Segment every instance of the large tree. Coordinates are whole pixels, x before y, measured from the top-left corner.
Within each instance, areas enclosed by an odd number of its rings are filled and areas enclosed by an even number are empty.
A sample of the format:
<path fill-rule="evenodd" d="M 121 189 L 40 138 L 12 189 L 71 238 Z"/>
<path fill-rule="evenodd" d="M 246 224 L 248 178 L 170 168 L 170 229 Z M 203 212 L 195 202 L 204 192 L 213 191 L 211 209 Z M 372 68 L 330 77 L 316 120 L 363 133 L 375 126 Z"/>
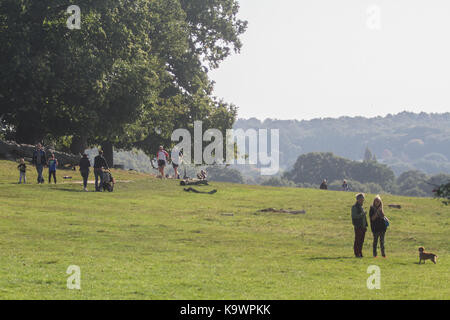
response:
<path fill-rule="evenodd" d="M 67 1 L 0 0 L 0 57 L 3 62 L 0 72 L 0 114 L 5 114 L 4 119 L 14 130 L 17 141 L 33 143 L 48 134 L 55 137 L 70 136 L 75 150 L 90 144 L 100 144 L 112 155 L 112 146 L 128 149 L 136 146 L 151 154 L 160 143 L 169 143 L 170 132 L 177 127 L 186 127 L 196 120 L 205 120 L 208 125 L 223 129 L 230 128 L 236 116 L 236 110 L 232 105 L 219 101 L 212 96 L 213 84 L 208 75 L 209 68 L 215 68 L 233 51 L 238 52 L 241 47 L 239 36 L 245 31 L 246 23 L 237 18 L 239 6 L 236 0 L 111 0 L 97 1 L 89 0 Z M 66 9 L 71 3 L 81 7 L 81 30 L 69 30 L 66 25 L 67 16 Z"/>

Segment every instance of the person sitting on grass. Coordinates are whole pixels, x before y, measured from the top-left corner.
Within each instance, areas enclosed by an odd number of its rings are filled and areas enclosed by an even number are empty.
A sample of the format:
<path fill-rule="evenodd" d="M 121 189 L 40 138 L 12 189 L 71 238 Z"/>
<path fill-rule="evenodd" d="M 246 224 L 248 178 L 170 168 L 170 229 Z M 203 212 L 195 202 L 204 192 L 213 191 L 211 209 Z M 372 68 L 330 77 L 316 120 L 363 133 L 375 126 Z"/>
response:
<path fill-rule="evenodd" d="M 56 170 L 58 163 L 57 159 L 56 159 L 54 154 L 52 153 L 50 158 L 48 162 L 49 174 L 49 178 L 48 176 L 49 185 L 51 182 L 51 178 L 53 175 L 55 185 L 56 183 Z"/>
<path fill-rule="evenodd" d="M 22 159 L 21 157 L 20 161 L 20 165 L 19 163 L 18 168 L 20 172 L 19 182 L 17 183 L 21 184 L 23 178 L 23 183 L 26 184 L 26 165 L 23 157 Z"/>
<path fill-rule="evenodd" d="M 347 182 L 348 181 L 344 180 L 342 186 L 342 190 L 346 192 L 347 191 L 349 191 L 349 187 Z"/>

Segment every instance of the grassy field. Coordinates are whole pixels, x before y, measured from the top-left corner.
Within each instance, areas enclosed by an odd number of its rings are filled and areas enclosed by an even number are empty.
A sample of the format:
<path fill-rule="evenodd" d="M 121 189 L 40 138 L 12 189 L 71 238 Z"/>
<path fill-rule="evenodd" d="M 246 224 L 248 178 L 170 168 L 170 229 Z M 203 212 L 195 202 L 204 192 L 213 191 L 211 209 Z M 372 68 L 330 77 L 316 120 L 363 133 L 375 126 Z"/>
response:
<path fill-rule="evenodd" d="M 58 171 L 58 185 L 36 185 L 35 169 L 29 168 L 27 185 L 17 185 L 18 173 L 14 162 L 0 160 L 0 299 L 450 299 L 450 209 L 437 200 L 388 196 L 382 196 L 386 204 L 402 204 L 402 209 L 385 209 L 392 223 L 386 235 L 387 259 L 373 258 L 371 254 L 372 236 L 370 230 L 366 235 L 363 259 L 353 258 L 353 231 L 349 210 L 354 201 L 354 194 L 350 193 L 291 188 L 278 188 L 214 183 L 209 187 L 198 187 L 204 190 L 218 189 L 215 195 L 187 193 L 174 181 L 155 179 L 148 175 L 115 171 L 115 179 L 130 181 L 117 184 L 114 193 L 81 192 L 81 185 L 61 178 L 71 174 L 75 180 L 81 180 L 78 172 Z M 81 267 L 81 290 L 67 290 L 67 269 L 70 264 Z M 381 270 L 381 290 L 368 290 L 366 284 L 369 265 L 378 265 Z M 438 263 L 418 264 L 418 249 L 420 245 L 439 255 Z M 257 212 L 268 207 L 307 211 L 305 215 Z M 368 195 L 369 202 L 374 195 Z"/>

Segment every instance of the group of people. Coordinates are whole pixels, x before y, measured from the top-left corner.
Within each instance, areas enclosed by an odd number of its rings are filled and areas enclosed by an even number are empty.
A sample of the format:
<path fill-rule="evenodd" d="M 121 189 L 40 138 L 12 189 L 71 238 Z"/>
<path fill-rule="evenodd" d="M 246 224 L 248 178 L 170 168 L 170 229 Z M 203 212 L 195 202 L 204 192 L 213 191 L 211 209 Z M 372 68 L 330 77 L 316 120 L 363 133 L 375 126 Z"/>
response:
<path fill-rule="evenodd" d="M 166 177 L 165 172 L 165 168 L 169 161 L 170 160 L 169 153 L 165 150 L 163 146 L 159 146 L 159 149 L 157 153 L 156 158 L 160 175 L 161 179 L 162 178 Z M 182 150 L 178 152 L 178 154 L 177 159 L 172 159 L 171 163 L 174 171 L 174 177 L 175 179 L 179 179 L 179 175 L 178 171 L 179 165 L 182 159 L 183 155 L 183 151 Z"/>
<path fill-rule="evenodd" d="M 373 256 L 377 257 L 378 242 L 379 242 L 382 256 L 386 258 L 385 247 L 385 235 L 389 222 L 384 213 L 381 197 L 378 194 L 375 198 L 369 212 L 370 227 L 373 234 Z M 351 215 L 355 233 L 354 248 L 354 253 L 357 258 L 363 258 L 362 250 L 368 225 L 367 218 L 367 214 L 363 207 L 365 200 L 365 195 L 361 193 L 356 196 L 356 203 L 352 206 Z M 58 161 L 53 153 L 48 160 L 42 145 L 38 142 L 36 149 L 33 153 L 32 162 L 35 166 L 38 175 L 37 180 L 38 184 L 44 183 L 43 170 L 46 165 L 49 169 L 49 173 L 48 180 L 50 184 L 52 176 L 56 185 L 56 169 L 58 165 Z M 102 191 L 103 181 L 103 171 L 109 168 L 106 160 L 103 155 L 103 151 L 100 149 L 98 154 L 94 159 L 95 191 Z M 83 185 L 84 191 L 88 191 L 87 187 L 91 164 L 87 154 L 84 153 L 79 163 L 80 171 L 83 181 Z M 163 146 L 160 146 L 157 155 L 158 168 L 162 178 L 165 177 L 164 173 L 164 169 L 170 158 L 168 152 L 164 150 Z M 18 166 L 20 172 L 19 183 L 26 182 L 26 173 L 27 167 L 22 157 Z M 178 154 L 179 159 L 173 159 L 172 164 L 175 174 L 175 178 L 179 178 L 178 167 L 183 154 L 181 150 Z M 319 189 L 328 190 L 327 181 L 324 179 Z M 342 186 L 344 191 L 350 190 L 345 179 Z M 198 179 L 206 179 L 206 173 L 203 169 Z"/>
<path fill-rule="evenodd" d="M 104 181 L 104 170 L 108 170 L 109 168 L 108 164 L 106 160 L 103 155 L 103 151 L 99 150 L 97 155 L 94 159 L 94 167 L 93 165 L 95 180 L 95 192 L 101 192 Z M 82 157 L 79 162 L 80 172 L 83 179 L 83 190 L 87 192 L 88 191 L 87 186 L 90 172 L 91 164 L 87 154 L 83 153 Z"/>
<path fill-rule="evenodd" d="M 58 164 L 58 161 L 52 152 L 48 159 L 41 143 L 38 143 L 32 157 L 32 163 L 35 167 L 37 172 L 37 184 L 44 184 L 44 179 L 43 175 L 44 167 L 48 167 L 48 181 L 50 184 L 53 176 L 53 178 L 55 185 L 57 183 L 56 172 Z M 94 166 L 93 166 L 95 178 L 95 191 L 102 191 L 103 179 L 103 172 L 105 169 L 109 169 L 107 162 L 103 155 L 103 151 L 99 150 L 99 154 L 94 159 Z M 79 163 L 80 171 L 83 181 L 83 187 L 84 191 L 88 191 L 87 188 L 88 181 L 91 165 L 90 161 L 86 153 L 84 153 Z M 27 166 L 23 157 L 19 162 L 18 169 L 20 174 L 19 179 L 19 184 L 26 183 L 26 178 Z"/>
<path fill-rule="evenodd" d="M 324 179 L 321 184 L 319 188 L 322 190 L 328 190 L 328 186 L 327 181 L 328 180 Z M 343 180 L 342 189 L 342 191 L 349 191 L 350 189 L 348 184 L 346 180 Z"/>
<path fill-rule="evenodd" d="M 51 155 L 48 159 L 46 154 L 42 147 L 43 146 L 39 143 L 33 153 L 32 159 L 32 163 L 35 165 L 38 176 L 37 179 L 38 184 L 44 183 L 43 170 L 46 165 L 49 169 L 48 174 L 48 182 L 51 183 L 51 179 L 53 176 L 54 183 L 57 184 L 56 174 L 56 170 L 58 165 L 58 161 L 53 153 Z M 24 158 L 21 158 L 18 167 L 20 173 L 19 180 L 18 184 L 26 183 L 26 176 L 27 166 L 25 162 Z"/>
<path fill-rule="evenodd" d="M 389 221 L 384 213 L 382 199 L 378 194 L 374 200 L 372 206 L 370 207 L 369 214 L 370 225 L 373 236 L 373 256 L 377 258 L 377 252 L 378 242 L 380 243 L 381 255 L 386 259 L 385 244 L 385 234 L 389 225 Z M 362 249 L 368 225 L 367 220 L 367 214 L 363 207 L 365 200 L 365 195 L 361 193 L 356 196 L 356 203 L 352 206 L 351 213 L 352 221 L 354 228 L 355 235 L 354 246 L 354 253 L 356 257 L 361 258 L 363 257 Z"/>

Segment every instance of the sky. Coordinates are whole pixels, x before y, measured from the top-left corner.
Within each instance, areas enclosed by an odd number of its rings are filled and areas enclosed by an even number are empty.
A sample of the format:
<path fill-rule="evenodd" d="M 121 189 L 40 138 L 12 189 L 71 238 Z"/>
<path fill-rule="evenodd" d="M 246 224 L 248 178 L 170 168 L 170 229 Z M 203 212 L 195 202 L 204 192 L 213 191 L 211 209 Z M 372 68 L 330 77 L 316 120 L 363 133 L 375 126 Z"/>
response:
<path fill-rule="evenodd" d="M 441 113 L 450 111 L 450 0 L 238 0 L 241 7 L 239 17 L 249 22 L 248 30 L 241 38 L 243 45 L 241 53 L 228 57 L 219 68 L 210 72 L 210 77 L 216 82 L 214 94 L 239 107 L 238 118 L 305 119 L 361 115 L 367 117 L 382 116 L 403 111 Z"/>

